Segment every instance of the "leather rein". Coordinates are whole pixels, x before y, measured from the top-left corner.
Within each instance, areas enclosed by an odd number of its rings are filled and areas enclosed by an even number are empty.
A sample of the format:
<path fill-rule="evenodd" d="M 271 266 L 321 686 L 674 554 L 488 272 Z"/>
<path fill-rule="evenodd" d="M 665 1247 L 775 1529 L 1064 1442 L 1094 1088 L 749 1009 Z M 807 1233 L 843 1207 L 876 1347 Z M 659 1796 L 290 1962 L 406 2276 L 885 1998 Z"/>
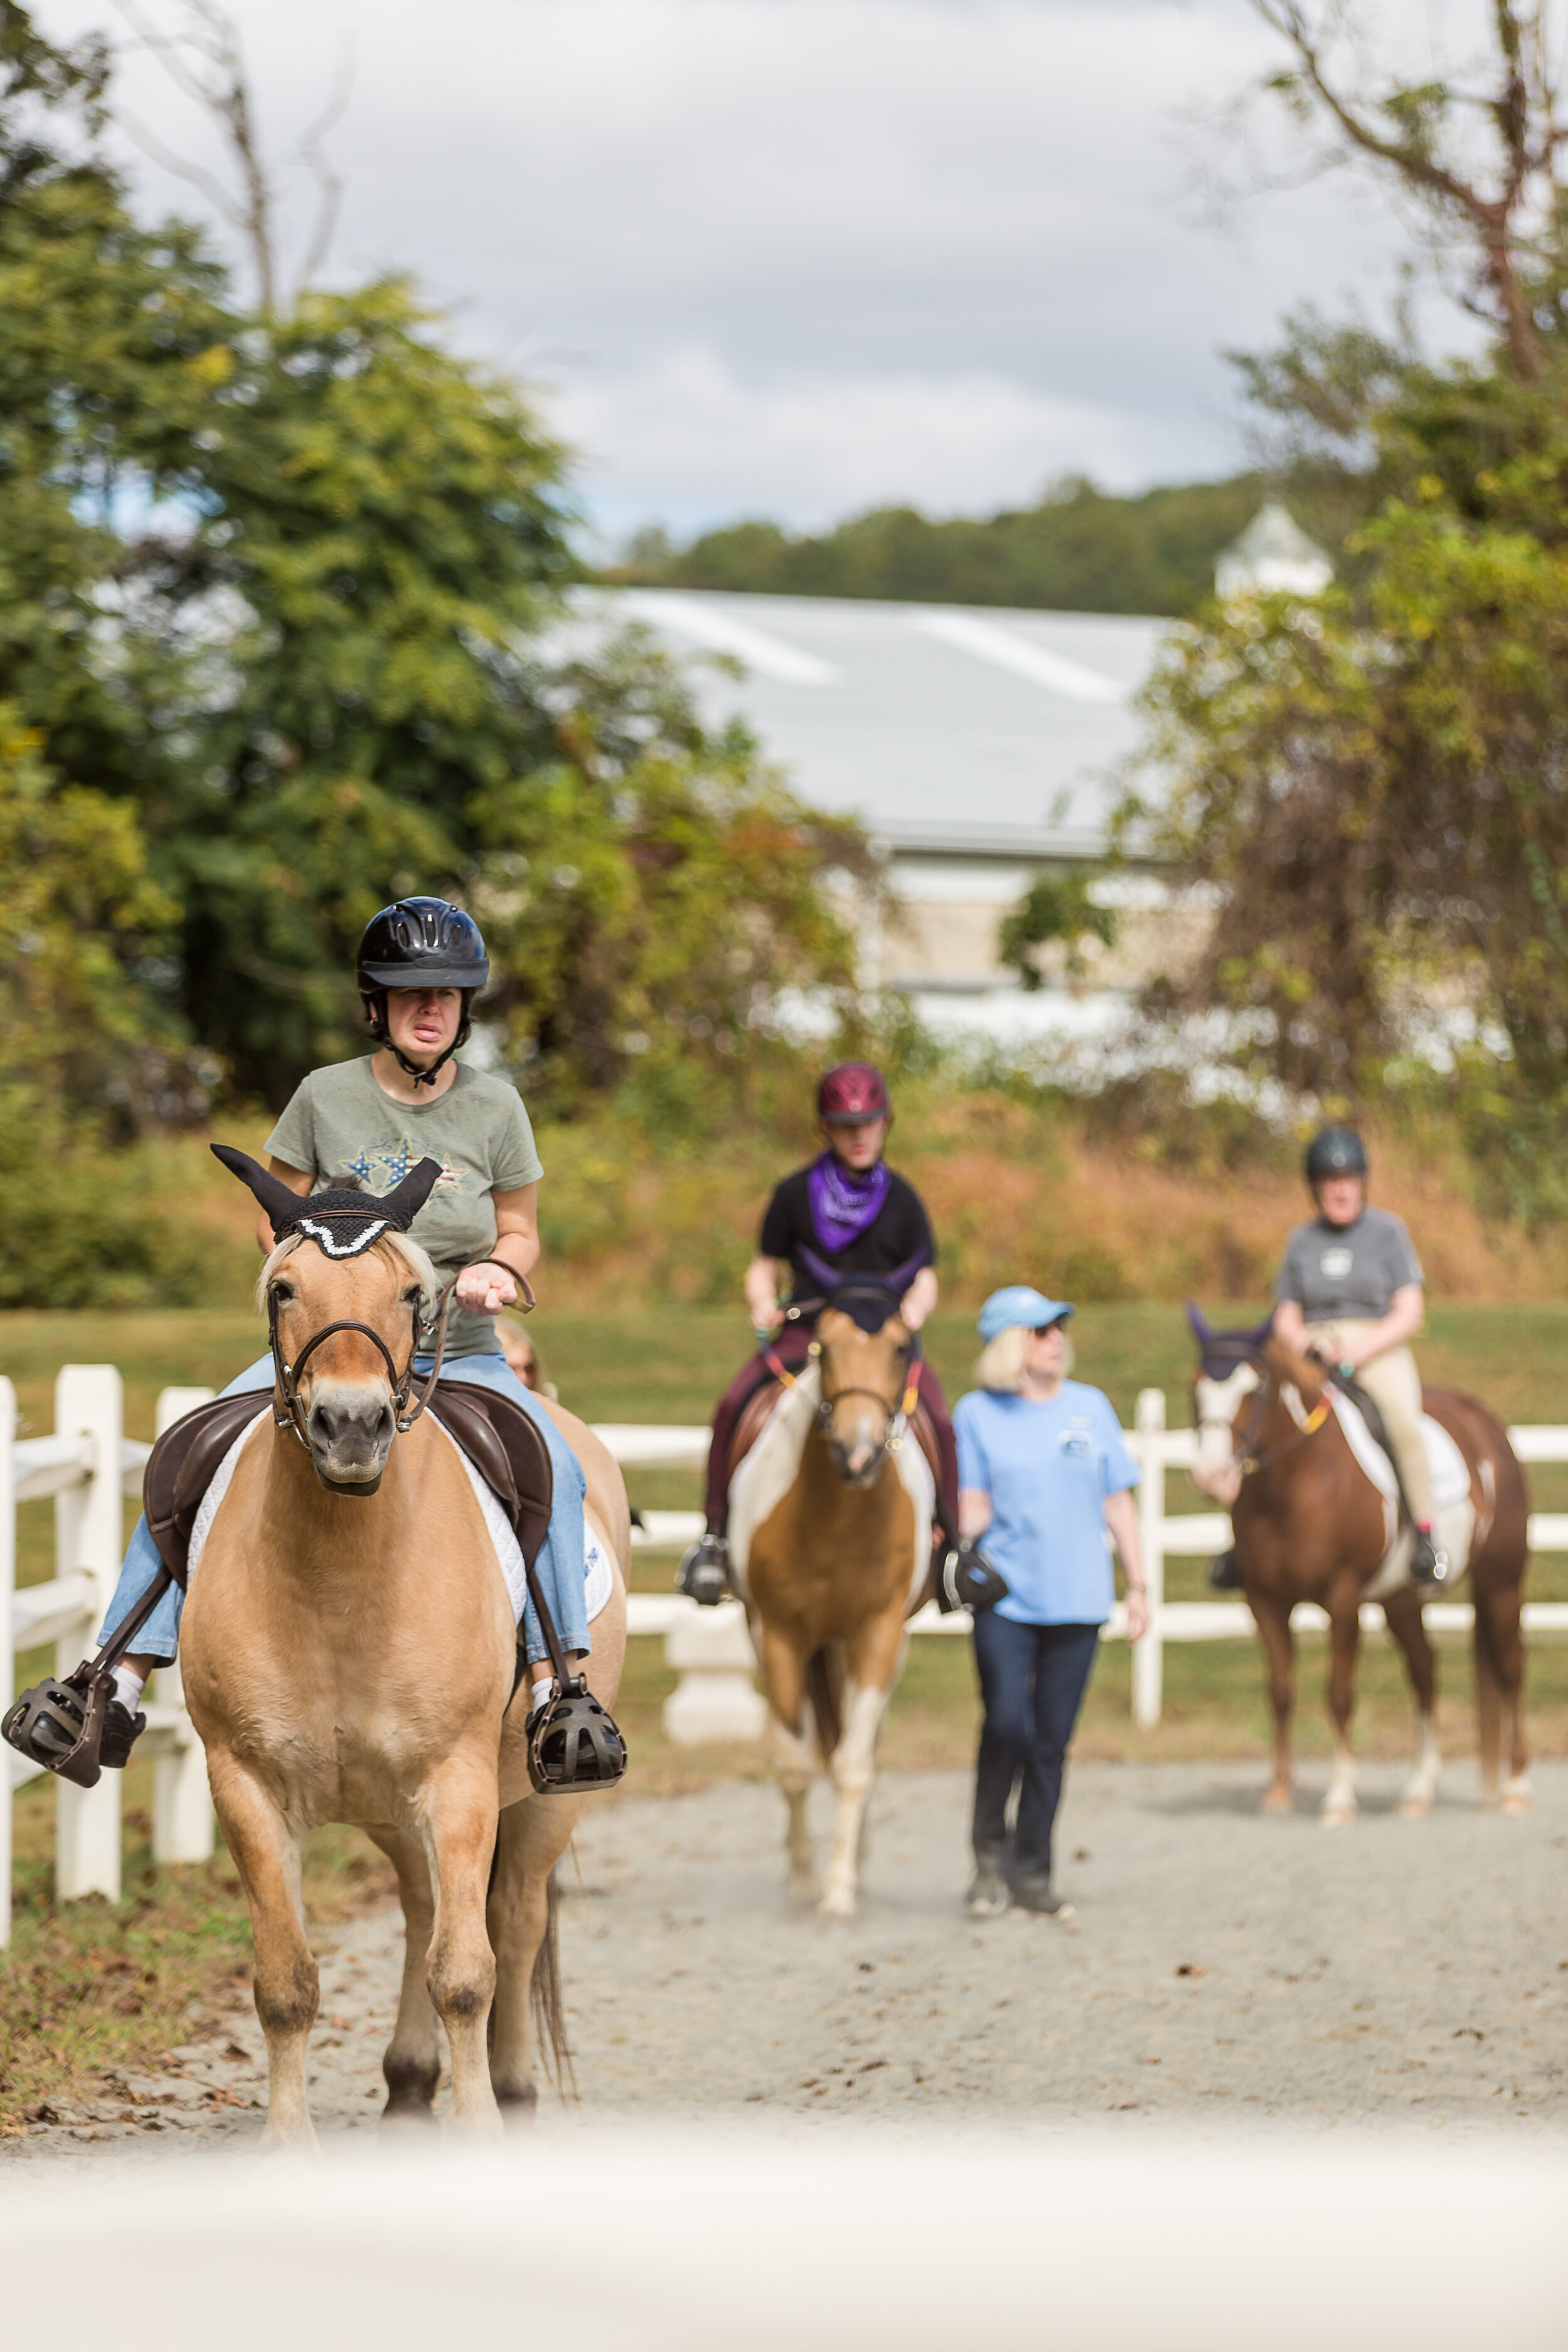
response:
<path fill-rule="evenodd" d="M 435 1318 L 422 1318 L 417 1300 L 413 1307 L 409 1357 L 401 1373 L 381 1334 L 361 1320 L 347 1318 L 333 1321 L 312 1333 L 289 1366 L 284 1360 L 279 1326 L 280 1302 L 277 1282 L 268 1285 L 268 1306 L 269 1343 L 281 1409 L 275 1401 L 272 1416 L 278 1428 L 290 1427 L 308 1452 L 311 1450 L 306 1418 L 299 1391 L 299 1380 L 311 1354 L 327 1339 L 342 1332 L 353 1332 L 369 1339 L 380 1353 L 391 1381 L 395 1433 L 405 1433 L 426 1408 L 441 1372 L 449 1308 L 456 1287 L 455 1282 L 444 1291 Z M 433 1367 L 416 1391 L 414 1368 L 421 1333 L 436 1333 Z"/>

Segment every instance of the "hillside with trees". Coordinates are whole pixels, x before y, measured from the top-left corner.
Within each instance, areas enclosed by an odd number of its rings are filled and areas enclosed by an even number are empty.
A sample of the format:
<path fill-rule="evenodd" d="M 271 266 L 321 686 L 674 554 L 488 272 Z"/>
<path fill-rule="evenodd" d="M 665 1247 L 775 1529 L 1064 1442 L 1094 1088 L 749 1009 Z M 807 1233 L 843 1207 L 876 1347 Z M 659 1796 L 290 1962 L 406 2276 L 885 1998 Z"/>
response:
<path fill-rule="evenodd" d="M 1090 613 L 1185 616 L 1213 591 L 1215 558 L 1241 532 L 1270 489 L 1264 477 L 1247 473 L 1219 482 L 1156 488 L 1133 497 L 1114 497 L 1080 476 L 1055 485 L 1035 507 L 984 517 L 934 520 L 905 507 L 872 510 L 819 534 L 793 536 L 772 520 L 745 520 L 708 532 L 679 548 L 656 529 L 637 534 L 623 559 L 600 574 L 607 583 L 753 593 L 993 605 Z"/>

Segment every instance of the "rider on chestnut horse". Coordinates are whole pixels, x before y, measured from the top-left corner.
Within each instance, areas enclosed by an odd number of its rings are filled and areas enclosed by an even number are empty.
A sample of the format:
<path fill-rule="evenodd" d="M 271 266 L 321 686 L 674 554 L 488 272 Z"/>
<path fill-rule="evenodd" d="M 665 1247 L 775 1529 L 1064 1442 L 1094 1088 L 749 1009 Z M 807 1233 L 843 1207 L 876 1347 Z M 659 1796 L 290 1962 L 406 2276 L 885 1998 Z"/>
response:
<path fill-rule="evenodd" d="M 715 1412 L 707 1482 L 707 1532 L 679 1563 L 679 1589 L 706 1606 L 719 1602 L 727 1588 L 730 1564 L 726 1533 L 731 1448 L 739 1415 L 759 1388 L 804 1365 L 824 1296 L 849 1276 L 870 1276 L 888 1282 L 910 1335 L 917 1335 L 936 1304 L 935 1246 L 924 1205 L 911 1186 L 881 1158 L 893 1111 L 882 1074 L 866 1063 L 845 1063 L 827 1071 L 817 1087 L 817 1113 L 826 1148 L 817 1159 L 777 1185 L 763 1220 L 758 1254 L 748 1269 L 743 1286 L 760 1349 L 732 1382 Z M 941 1462 L 936 1516 L 949 1545 L 958 1545 L 958 1472 L 952 1423 L 941 1387 L 928 1361 L 917 1356 L 918 1390 L 935 1432 Z M 780 1301 L 781 1283 L 789 1278 L 789 1299 Z"/>
<path fill-rule="evenodd" d="M 1434 1539 L 1431 1477 L 1421 1431 L 1422 1383 L 1409 1343 L 1421 1327 L 1425 1310 L 1424 1275 L 1403 1220 L 1367 1204 L 1368 1158 L 1360 1133 L 1345 1126 L 1330 1126 L 1311 1139 L 1304 1170 L 1319 1214 L 1291 1232 L 1278 1278 L 1272 1330 L 1288 1347 L 1318 1356 L 1342 1385 L 1355 1384 L 1378 1410 L 1415 1535 L 1411 1581 L 1431 1592 L 1449 1577 L 1449 1562 Z M 1210 1580 L 1218 1589 L 1239 1588 L 1241 1580 L 1233 1550 L 1215 1561 Z"/>

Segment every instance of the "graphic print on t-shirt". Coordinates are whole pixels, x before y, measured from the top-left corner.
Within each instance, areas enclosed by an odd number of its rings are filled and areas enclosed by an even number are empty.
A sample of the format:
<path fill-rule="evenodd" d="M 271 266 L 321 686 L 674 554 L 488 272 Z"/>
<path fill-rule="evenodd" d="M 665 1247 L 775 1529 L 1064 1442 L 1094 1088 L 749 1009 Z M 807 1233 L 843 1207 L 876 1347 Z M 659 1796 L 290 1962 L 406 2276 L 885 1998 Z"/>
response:
<path fill-rule="evenodd" d="M 405 1133 L 394 1147 L 373 1150 L 363 1146 L 345 1163 L 347 1172 L 356 1177 L 364 1190 L 379 1197 L 394 1191 L 421 1157 Z M 464 1178 L 448 1158 L 443 1155 L 440 1172 L 432 1189 L 433 1192 L 465 1191 Z"/>

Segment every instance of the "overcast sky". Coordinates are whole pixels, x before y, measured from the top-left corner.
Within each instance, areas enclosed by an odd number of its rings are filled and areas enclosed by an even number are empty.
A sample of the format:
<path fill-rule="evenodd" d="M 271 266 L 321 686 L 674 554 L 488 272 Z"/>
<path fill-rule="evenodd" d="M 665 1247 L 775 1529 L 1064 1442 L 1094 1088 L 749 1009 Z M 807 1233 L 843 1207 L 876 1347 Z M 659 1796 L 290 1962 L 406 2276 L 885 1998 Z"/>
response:
<path fill-rule="evenodd" d="M 1400 239 L 1366 188 L 1330 182 L 1247 205 L 1223 233 L 1205 225 L 1182 188 L 1205 142 L 1177 125 L 1183 110 L 1231 93 L 1275 55 L 1244 0 L 229 0 L 247 42 L 263 134 L 286 187 L 288 236 L 301 248 L 310 212 L 295 142 L 352 49 L 350 103 L 329 144 L 348 185 L 329 278 L 407 268 L 457 313 L 462 342 L 542 387 L 554 425 L 578 449 L 580 492 L 606 536 L 657 520 L 679 530 L 752 513 L 812 525 L 879 502 L 906 499 L 943 513 L 1029 501 L 1050 477 L 1080 470 L 1116 488 L 1221 473 L 1242 462 L 1237 408 L 1220 349 L 1264 345 L 1289 305 L 1385 300 Z M 122 87 L 134 113 L 174 151 L 216 163 L 202 117 L 145 56 L 127 53 Z M 99 23 L 132 40 L 110 0 L 40 0 L 39 21 L 58 35 Z M 197 192 L 138 155 L 133 167 L 148 206 L 206 210 Z M 165 26 L 179 22 L 178 0 L 144 0 Z"/>

